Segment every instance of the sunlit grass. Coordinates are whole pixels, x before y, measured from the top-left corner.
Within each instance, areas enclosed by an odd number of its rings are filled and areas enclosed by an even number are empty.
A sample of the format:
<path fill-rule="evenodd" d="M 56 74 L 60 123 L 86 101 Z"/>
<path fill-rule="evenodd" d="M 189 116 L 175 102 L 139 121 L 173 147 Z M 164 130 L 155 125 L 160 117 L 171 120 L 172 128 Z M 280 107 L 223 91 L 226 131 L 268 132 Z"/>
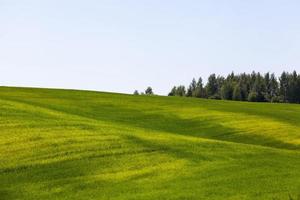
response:
<path fill-rule="evenodd" d="M 300 193 L 300 105 L 234 102 L 184 98 L 150 96 L 137 96 L 83 91 L 11 88 L 1 87 L 0 92 L 0 199 L 150 199 L 289 199 L 289 195 L 296 198 Z"/>

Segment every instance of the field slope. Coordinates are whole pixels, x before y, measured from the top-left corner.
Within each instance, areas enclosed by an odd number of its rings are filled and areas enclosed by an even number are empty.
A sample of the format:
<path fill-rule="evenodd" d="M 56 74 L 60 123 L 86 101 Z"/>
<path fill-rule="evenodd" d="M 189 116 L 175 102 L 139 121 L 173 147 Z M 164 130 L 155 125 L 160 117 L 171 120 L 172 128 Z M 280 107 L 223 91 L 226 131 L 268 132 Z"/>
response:
<path fill-rule="evenodd" d="M 287 199 L 292 198 L 297 199 L 300 194 L 300 105 L 235 102 L 185 98 L 150 96 L 137 96 L 86 91 L 41 89 L 0 87 L 0 199 L 109 199 L 113 200 L 126 199 L 138 200 L 171 199 L 209 199 L 213 200 L 222 199 Z"/>

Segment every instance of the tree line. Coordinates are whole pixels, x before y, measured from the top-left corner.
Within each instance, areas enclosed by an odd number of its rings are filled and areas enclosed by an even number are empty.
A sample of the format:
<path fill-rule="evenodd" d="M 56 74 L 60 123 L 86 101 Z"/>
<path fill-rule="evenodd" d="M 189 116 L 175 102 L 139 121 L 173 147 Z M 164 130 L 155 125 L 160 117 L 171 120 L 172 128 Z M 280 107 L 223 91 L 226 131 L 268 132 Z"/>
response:
<path fill-rule="evenodd" d="M 287 72 L 283 72 L 280 77 L 277 78 L 274 73 L 270 73 L 262 74 L 258 72 L 253 72 L 249 74 L 244 73 L 240 74 L 236 74 L 232 73 L 225 77 L 212 74 L 209 77 L 205 86 L 201 77 L 196 81 L 195 77 L 187 88 L 184 85 L 174 86 L 171 90 L 168 96 L 183 96 L 199 98 L 218 99 L 242 101 L 259 102 L 270 102 L 293 103 L 300 103 L 300 75 L 295 71 L 291 73 Z"/>
<path fill-rule="evenodd" d="M 135 90 L 133 94 L 136 95 L 154 95 L 154 94 L 153 90 L 150 86 L 146 88 L 145 92 L 143 92 L 139 93 L 138 90 Z"/>

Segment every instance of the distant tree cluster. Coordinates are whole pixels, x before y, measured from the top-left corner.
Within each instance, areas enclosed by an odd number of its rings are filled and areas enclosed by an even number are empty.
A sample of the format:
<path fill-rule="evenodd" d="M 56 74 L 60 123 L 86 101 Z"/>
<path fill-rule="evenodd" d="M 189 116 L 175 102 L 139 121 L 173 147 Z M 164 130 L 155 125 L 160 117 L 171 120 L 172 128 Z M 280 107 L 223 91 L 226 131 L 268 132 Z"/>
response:
<path fill-rule="evenodd" d="M 174 86 L 168 95 L 171 96 L 182 96 L 202 98 L 216 99 L 233 100 L 240 101 L 263 102 L 300 103 L 300 75 L 295 70 L 293 73 L 283 72 L 278 79 L 274 74 L 267 73 L 263 75 L 259 73 L 253 72 L 250 74 L 245 73 L 236 75 L 233 72 L 226 77 L 221 76 L 217 76 L 214 74 L 210 75 L 206 85 L 204 86 L 201 78 L 199 78 L 197 82 L 194 78 L 186 90 L 184 85 L 177 86 L 179 87 Z"/>
<path fill-rule="evenodd" d="M 133 94 L 136 95 L 154 95 L 153 89 L 151 87 L 147 87 L 145 91 L 146 92 L 143 92 L 139 93 L 138 90 L 135 90 Z"/>

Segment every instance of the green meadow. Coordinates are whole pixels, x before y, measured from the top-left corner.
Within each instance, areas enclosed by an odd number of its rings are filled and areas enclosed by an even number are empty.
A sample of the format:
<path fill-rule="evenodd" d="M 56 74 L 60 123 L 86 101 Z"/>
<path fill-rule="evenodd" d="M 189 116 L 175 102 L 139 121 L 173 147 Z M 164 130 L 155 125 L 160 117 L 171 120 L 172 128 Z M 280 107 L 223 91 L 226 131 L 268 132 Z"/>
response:
<path fill-rule="evenodd" d="M 226 199 L 235 200 L 263 199 L 278 200 L 300 199 L 300 105 L 224 101 L 190 98 L 151 96 L 139 96 L 88 91 L 44 89 L 0 87 L 0 199 L 35 199 L 39 200 L 58 199 L 143 200 L 197 200 L 201 199 L 210 200 Z"/>

